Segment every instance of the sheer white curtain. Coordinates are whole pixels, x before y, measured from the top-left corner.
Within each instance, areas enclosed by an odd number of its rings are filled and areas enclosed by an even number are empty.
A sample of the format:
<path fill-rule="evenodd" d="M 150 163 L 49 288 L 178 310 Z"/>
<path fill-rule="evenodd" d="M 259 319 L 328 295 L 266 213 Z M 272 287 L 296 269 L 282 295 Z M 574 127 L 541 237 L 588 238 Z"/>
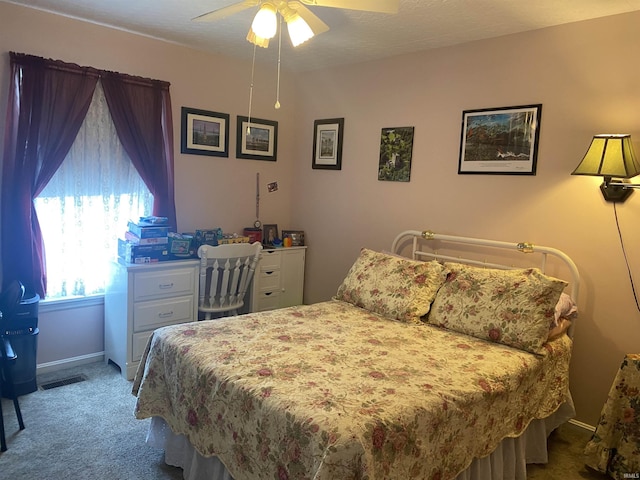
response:
<path fill-rule="evenodd" d="M 35 202 L 45 244 L 47 275 L 47 298 L 63 298 L 92 295 L 103 293 L 109 263 L 117 254 L 117 239 L 125 234 L 128 220 L 152 214 L 153 197 L 136 171 L 118 139 L 101 86 L 98 82 L 88 114 L 68 155 L 60 168 Z"/>

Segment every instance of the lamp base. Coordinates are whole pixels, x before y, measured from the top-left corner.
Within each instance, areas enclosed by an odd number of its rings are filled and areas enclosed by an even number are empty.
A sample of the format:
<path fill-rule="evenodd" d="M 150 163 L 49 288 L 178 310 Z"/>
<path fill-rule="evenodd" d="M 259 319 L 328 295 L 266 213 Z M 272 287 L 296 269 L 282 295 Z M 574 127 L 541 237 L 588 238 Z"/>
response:
<path fill-rule="evenodd" d="M 600 189 L 606 201 L 611 202 L 618 202 L 622 203 L 630 196 L 633 190 L 632 188 L 627 188 L 626 186 L 614 185 L 609 184 L 606 181 L 601 184 Z"/>

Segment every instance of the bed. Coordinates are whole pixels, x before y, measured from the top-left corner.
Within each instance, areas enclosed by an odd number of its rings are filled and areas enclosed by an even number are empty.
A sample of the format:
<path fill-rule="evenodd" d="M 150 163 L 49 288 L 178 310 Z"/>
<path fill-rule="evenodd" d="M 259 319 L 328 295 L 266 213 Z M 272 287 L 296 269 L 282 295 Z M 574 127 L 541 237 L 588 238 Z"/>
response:
<path fill-rule="evenodd" d="M 152 418 L 148 441 L 165 449 L 165 462 L 184 468 L 184 478 L 193 480 L 330 479 L 526 479 L 526 463 L 546 463 L 546 438 L 551 431 L 574 415 L 568 381 L 579 280 L 577 267 L 565 253 L 552 248 L 407 230 L 396 237 L 390 253 L 362 249 L 333 299 L 325 302 L 157 329 L 150 339 L 133 384 L 136 418 Z"/>

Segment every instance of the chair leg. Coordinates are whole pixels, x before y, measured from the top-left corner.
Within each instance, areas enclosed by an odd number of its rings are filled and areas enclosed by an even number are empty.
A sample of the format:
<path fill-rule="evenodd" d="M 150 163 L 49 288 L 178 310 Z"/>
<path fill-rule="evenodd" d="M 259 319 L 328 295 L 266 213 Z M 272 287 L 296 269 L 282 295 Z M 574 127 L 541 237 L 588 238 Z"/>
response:
<path fill-rule="evenodd" d="M 15 392 L 11 371 L 10 372 L 11 366 L 7 365 L 2 370 L 4 374 L 5 385 L 8 395 L 12 400 L 18 421 L 20 430 L 24 430 L 25 427 L 19 404 L 18 397 Z M 1 404 L 1 399 L 0 401 L 0 451 L 5 452 L 7 448 L 4 424 L 3 415 Z M 1 389 L 0 391 L 0 397 L 1 395 Z"/>
<path fill-rule="evenodd" d="M 19 429 L 24 431 L 25 427 L 18 400 L 18 397 L 14 395 L 13 401 L 14 405 L 14 410 L 15 408 L 17 419 L 18 417 Z"/>
<path fill-rule="evenodd" d="M 8 392 L 10 397 L 13 401 L 14 407 L 18 421 L 20 430 L 24 430 L 25 428 L 18 399 L 15 390 L 12 376 L 11 371 L 11 366 L 8 366 L 5 370 L 5 377 L 9 392 Z"/>

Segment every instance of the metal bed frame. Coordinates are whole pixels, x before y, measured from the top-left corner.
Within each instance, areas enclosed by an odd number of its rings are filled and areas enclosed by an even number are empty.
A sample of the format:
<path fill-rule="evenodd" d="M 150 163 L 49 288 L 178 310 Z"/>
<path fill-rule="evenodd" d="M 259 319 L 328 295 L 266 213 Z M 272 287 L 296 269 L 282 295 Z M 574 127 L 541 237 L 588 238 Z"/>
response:
<path fill-rule="evenodd" d="M 515 251 L 526 254 L 537 254 L 539 258 L 539 269 L 546 274 L 548 256 L 556 257 L 568 270 L 570 277 L 570 295 L 576 304 L 578 299 L 580 275 L 576 265 L 568 255 L 557 249 L 525 242 L 514 243 L 469 237 L 439 234 L 429 230 L 420 231 L 414 230 L 407 230 L 397 235 L 392 244 L 392 252 L 399 253 L 406 242 L 411 241 L 411 258 L 415 260 L 433 259 L 482 266 L 489 268 L 509 269 L 522 268 L 517 266 L 488 262 L 471 258 L 438 253 L 438 247 L 451 247 L 455 249 L 456 245 L 469 245 L 484 248 L 490 248 Z M 427 251 L 423 250 L 424 247 L 431 249 Z"/>

